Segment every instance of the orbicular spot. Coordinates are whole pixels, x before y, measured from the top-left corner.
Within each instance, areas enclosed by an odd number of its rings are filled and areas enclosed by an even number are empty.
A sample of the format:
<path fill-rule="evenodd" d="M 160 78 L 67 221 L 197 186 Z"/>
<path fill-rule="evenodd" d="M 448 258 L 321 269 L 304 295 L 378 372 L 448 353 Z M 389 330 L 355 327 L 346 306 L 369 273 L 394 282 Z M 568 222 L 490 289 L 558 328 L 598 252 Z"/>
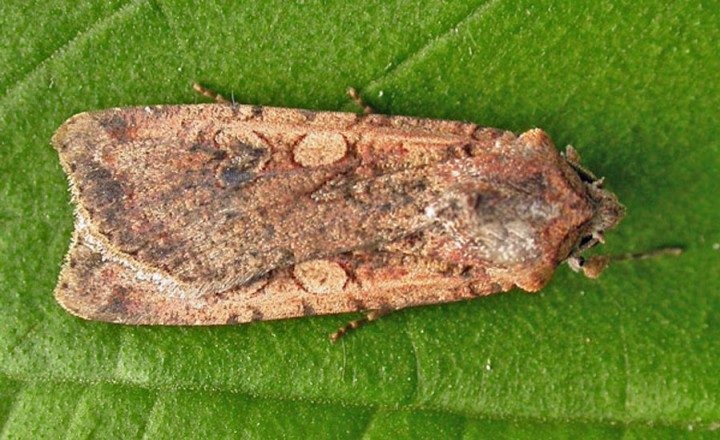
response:
<path fill-rule="evenodd" d="M 344 269 L 337 263 L 326 260 L 312 260 L 294 266 L 293 275 L 306 291 L 317 294 L 327 294 L 340 292 L 346 284 L 348 277 Z"/>
<path fill-rule="evenodd" d="M 314 167 L 331 164 L 345 157 L 348 147 L 346 140 L 342 135 L 337 133 L 320 132 L 318 133 L 310 133 L 300 140 L 300 141 L 295 147 L 293 152 L 294 160 L 299 164 L 305 167 Z"/>

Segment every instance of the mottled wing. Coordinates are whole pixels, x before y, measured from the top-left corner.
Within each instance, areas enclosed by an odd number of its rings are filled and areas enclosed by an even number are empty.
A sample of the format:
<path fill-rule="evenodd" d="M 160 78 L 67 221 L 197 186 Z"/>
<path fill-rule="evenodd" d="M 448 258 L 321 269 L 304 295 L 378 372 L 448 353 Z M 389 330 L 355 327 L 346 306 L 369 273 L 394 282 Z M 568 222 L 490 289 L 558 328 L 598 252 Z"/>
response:
<path fill-rule="evenodd" d="M 478 129 L 474 124 L 436 122 L 431 130 L 413 118 L 362 117 L 351 113 L 316 113 L 297 110 L 245 106 L 201 105 L 117 109 L 77 115 L 61 127 L 53 140 L 72 185 L 80 218 L 108 251 L 200 294 L 219 291 L 246 282 L 275 268 L 346 251 L 371 248 L 378 243 L 392 241 L 428 224 L 416 207 L 430 204 L 444 189 L 444 181 L 418 187 L 418 168 L 463 153 L 462 149 Z M 506 133 L 493 131 L 498 138 Z"/>
<path fill-rule="evenodd" d="M 58 299 L 69 311 L 89 319 L 141 324 L 207 325 L 447 302 L 519 287 L 534 292 L 548 281 L 557 263 L 567 257 L 579 227 L 593 215 L 578 177 L 554 149 L 548 138 L 537 129 L 517 138 L 511 133 L 459 122 L 244 106 L 202 105 L 117 109 L 74 116 L 59 130 L 53 141 L 70 178 L 76 207 L 76 235 L 55 293 Z"/>
<path fill-rule="evenodd" d="M 247 285 L 200 297 L 170 295 L 159 280 L 146 277 L 121 262 L 111 260 L 93 248 L 92 240 L 80 233 L 76 236 L 56 289 L 56 298 L 63 307 L 72 313 L 86 319 L 127 324 L 152 325 L 219 325 L 379 309 L 398 309 L 411 306 L 457 301 L 500 291 L 500 286 L 490 282 L 482 272 L 462 271 L 455 266 L 426 259 L 381 252 L 340 255 L 329 259 L 309 261 L 290 268 L 277 269 Z"/>

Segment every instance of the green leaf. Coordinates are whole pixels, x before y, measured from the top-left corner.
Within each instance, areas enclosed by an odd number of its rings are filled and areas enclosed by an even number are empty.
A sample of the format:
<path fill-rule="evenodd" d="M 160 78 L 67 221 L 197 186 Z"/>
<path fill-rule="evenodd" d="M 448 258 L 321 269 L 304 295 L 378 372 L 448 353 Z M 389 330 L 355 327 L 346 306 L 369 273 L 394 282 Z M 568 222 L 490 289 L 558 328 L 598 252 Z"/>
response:
<path fill-rule="evenodd" d="M 81 5 L 62 0 L 18 2 L 0 7 L 0 267 L 0 415 L 3 438 L 78 437 L 278 437 L 326 438 L 469 437 L 552 438 L 618 437 L 639 438 L 716 437 L 720 428 L 720 211 L 718 207 L 720 91 L 720 19 L 715 2 L 500 1 L 452 2 L 374 1 L 218 2 L 196 5 L 175 0 L 109 2 Z M 603 252 L 637 252 L 675 244 L 687 249 L 682 256 L 618 263 L 597 280 L 587 280 L 561 266 L 550 286 L 535 296 L 517 292 L 460 303 L 411 309 L 393 314 L 332 345 L 326 335 L 355 316 L 342 315 L 214 328 L 167 328 L 133 327 L 82 321 L 67 314 L 54 301 L 52 292 L 73 226 L 66 180 L 48 140 L 56 128 L 73 113 L 116 106 L 204 102 L 190 87 L 195 79 L 242 103 L 330 110 L 358 111 L 343 91 L 353 85 L 379 112 L 471 121 L 516 131 L 541 126 L 562 146 L 572 142 L 590 169 L 601 175 L 627 206 L 629 216 L 609 237 Z"/>

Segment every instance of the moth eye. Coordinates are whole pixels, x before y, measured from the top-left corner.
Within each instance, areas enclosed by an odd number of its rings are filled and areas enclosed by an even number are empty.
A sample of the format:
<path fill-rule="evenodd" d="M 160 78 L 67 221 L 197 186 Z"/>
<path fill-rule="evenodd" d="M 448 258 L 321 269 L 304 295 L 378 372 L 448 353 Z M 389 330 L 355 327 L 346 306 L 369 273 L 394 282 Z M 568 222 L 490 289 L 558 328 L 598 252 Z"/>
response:
<path fill-rule="evenodd" d="M 597 242 L 592 235 L 585 235 L 581 240 L 578 247 L 581 249 L 584 249 L 592 247 L 597 244 Z M 595 241 L 595 243 L 592 242 Z"/>

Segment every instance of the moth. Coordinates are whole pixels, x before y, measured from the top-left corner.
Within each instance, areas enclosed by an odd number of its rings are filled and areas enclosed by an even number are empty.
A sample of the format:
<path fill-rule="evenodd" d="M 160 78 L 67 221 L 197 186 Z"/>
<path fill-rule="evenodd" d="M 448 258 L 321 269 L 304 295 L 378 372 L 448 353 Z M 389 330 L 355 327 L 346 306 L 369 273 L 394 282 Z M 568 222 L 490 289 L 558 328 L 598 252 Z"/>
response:
<path fill-rule="evenodd" d="M 75 230 L 54 294 L 68 312 L 89 320 L 146 325 L 219 325 L 361 311 L 377 311 L 370 319 L 390 310 L 470 299 L 519 288 L 532 293 L 546 285 L 562 261 L 594 278 L 608 261 L 602 257 L 585 259 L 580 254 L 604 240 L 604 232 L 618 224 L 626 212 L 614 194 L 603 188 L 603 182 L 581 165 L 579 155 L 571 148 L 562 156 L 545 133 L 537 128 L 519 134 L 471 123 L 374 114 L 357 114 L 218 103 L 117 108 L 74 115 L 59 128 L 52 140 L 68 178 L 75 211 Z"/>

